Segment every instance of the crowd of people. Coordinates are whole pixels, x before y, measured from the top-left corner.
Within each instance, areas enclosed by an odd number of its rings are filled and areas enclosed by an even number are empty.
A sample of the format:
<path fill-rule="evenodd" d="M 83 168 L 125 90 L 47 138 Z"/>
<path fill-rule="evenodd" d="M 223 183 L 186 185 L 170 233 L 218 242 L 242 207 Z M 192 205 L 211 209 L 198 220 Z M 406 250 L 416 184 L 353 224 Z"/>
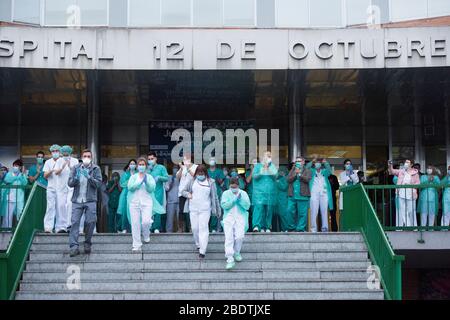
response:
<path fill-rule="evenodd" d="M 253 159 L 245 171 L 240 174 L 237 167 L 219 166 L 213 158 L 209 159 L 208 165 L 193 163 L 190 155 L 184 155 L 182 163 L 171 165 L 170 176 L 166 167 L 158 162 L 157 154 L 151 151 L 145 157 L 129 160 L 122 173 L 114 172 L 109 179 L 92 160 L 92 153 L 88 150 L 81 151 L 81 160 L 72 156 L 73 149 L 69 146 L 52 145 L 50 149 L 51 157 L 45 161 L 44 151 L 36 152 L 36 163 L 26 170 L 21 159 L 14 161 L 11 170 L 1 165 L 0 185 L 20 186 L 15 189 L 2 188 L 0 194 L 0 204 L 3 228 L 11 228 L 14 216 L 19 218 L 24 206 L 24 190 L 19 187 L 36 182 L 46 188 L 47 207 L 43 223 L 45 233 L 69 233 L 70 255 L 75 256 L 79 254 L 78 234 L 85 233 L 84 252 L 90 253 L 92 235 L 96 230 L 97 217 L 99 211 L 107 217 L 106 232 L 132 232 L 132 252 L 140 252 L 143 244 L 150 242 L 150 233 L 192 231 L 200 259 L 205 257 L 210 232 L 224 232 L 227 268 L 233 268 L 235 261 L 241 261 L 240 249 L 246 232 L 297 231 L 325 232 L 338 230 L 337 209 L 343 211 L 343 193 L 337 197 L 339 187 L 363 183 L 364 173 L 353 169 L 351 160 L 345 159 L 339 178 L 335 176 L 328 161 L 322 158 L 315 158 L 308 162 L 302 157 L 297 157 L 290 167 L 273 164 L 270 152 L 265 152 L 261 160 Z M 413 188 L 400 188 L 396 190 L 396 226 L 417 226 L 416 205 L 421 218 L 421 225 L 433 225 L 438 206 L 439 196 L 437 189 L 430 187 L 419 192 Z M 427 173 L 423 175 L 408 159 L 396 169 L 390 161 L 388 167 L 389 173 L 395 176 L 394 183 L 398 185 L 413 184 L 443 184 L 447 186 L 442 194 L 443 212 L 441 225 L 448 226 L 450 218 L 450 166 L 447 174 L 441 180 L 431 166 L 427 168 Z"/>

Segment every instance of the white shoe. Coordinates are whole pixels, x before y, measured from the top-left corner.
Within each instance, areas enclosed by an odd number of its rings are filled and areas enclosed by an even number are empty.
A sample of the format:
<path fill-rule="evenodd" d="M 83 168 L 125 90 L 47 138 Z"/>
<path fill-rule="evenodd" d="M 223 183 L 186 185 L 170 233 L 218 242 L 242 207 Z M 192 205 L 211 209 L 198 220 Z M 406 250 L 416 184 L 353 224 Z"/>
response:
<path fill-rule="evenodd" d="M 161 232 L 157 229 L 155 229 L 154 232 L 155 234 L 159 234 Z"/>
<path fill-rule="evenodd" d="M 216 233 L 217 231 L 216 230 L 212 230 L 212 233 Z"/>
<path fill-rule="evenodd" d="M 150 237 L 149 237 L 145 239 L 144 238 L 144 243 L 149 243 L 150 241 Z"/>
<path fill-rule="evenodd" d="M 267 230 L 264 232 L 269 233 L 272 231 L 270 229 L 265 229 Z"/>
<path fill-rule="evenodd" d="M 258 228 L 256 226 L 254 229 L 253 227 L 253 232 L 259 232 Z"/>
<path fill-rule="evenodd" d="M 142 251 L 141 248 L 132 248 L 132 252 L 135 253 L 140 253 Z"/>
<path fill-rule="evenodd" d="M 121 233 L 125 233 L 123 234 L 127 233 L 127 230 L 122 230 Z"/>

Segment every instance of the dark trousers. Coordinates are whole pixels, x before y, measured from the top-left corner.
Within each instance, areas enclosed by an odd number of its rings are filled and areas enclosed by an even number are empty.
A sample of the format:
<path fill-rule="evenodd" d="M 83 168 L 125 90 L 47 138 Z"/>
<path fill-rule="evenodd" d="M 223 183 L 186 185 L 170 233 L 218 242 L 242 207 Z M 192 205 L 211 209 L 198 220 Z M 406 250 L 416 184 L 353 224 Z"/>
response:
<path fill-rule="evenodd" d="M 187 198 L 180 196 L 179 199 L 179 217 L 181 217 L 182 215 L 184 222 L 184 232 L 189 232 L 190 230 L 190 222 L 189 213 L 184 213 L 184 209 Z"/>
<path fill-rule="evenodd" d="M 80 246 L 78 242 L 80 221 L 83 214 L 85 215 L 85 226 L 84 224 L 85 237 L 84 248 L 91 248 L 91 240 L 96 224 L 97 218 L 97 214 L 96 210 L 97 206 L 97 202 L 93 201 L 92 202 L 80 203 L 73 203 L 72 206 L 71 227 L 69 237 L 70 245 L 70 249 L 76 249 Z"/>

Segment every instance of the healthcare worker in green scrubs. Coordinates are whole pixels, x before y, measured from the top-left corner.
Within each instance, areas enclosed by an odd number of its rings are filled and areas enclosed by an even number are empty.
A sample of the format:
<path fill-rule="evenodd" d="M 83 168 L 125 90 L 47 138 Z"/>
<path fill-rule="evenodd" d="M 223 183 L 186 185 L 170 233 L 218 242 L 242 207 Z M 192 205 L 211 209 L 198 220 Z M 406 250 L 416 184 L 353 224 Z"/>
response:
<path fill-rule="evenodd" d="M 287 178 L 288 174 L 288 169 L 284 166 L 280 166 L 278 172 L 276 183 L 277 189 L 277 204 L 275 214 L 278 223 L 277 224 L 279 230 L 275 230 L 278 231 L 287 232 L 289 227 L 288 212 L 288 186 L 289 186 Z"/>
<path fill-rule="evenodd" d="M 121 216 L 117 214 L 117 211 L 119 203 L 120 195 L 122 191 L 122 187 L 120 185 L 120 176 L 118 172 L 114 172 L 112 175 L 112 179 L 108 182 L 107 187 L 107 191 L 109 196 L 108 203 L 108 232 L 115 233 L 119 230 L 120 226 L 120 218 Z"/>
<path fill-rule="evenodd" d="M 166 169 L 163 165 L 157 163 L 157 157 L 156 152 L 150 151 L 147 155 L 148 163 L 148 167 L 147 172 L 152 175 L 155 181 L 156 185 L 154 193 L 156 199 L 163 208 L 167 207 L 166 206 L 166 196 L 164 188 L 164 183 L 168 181 L 169 177 L 168 173 Z M 152 230 L 154 233 L 158 233 L 164 229 L 166 224 L 166 214 L 155 215 L 152 226 Z"/>
<path fill-rule="evenodd" d="M 447 175 L 442 179 L 441 183 L 444 188 L 442 200 L 442 213 L 441 226 L 446 226 L 447 228 L 450 224 L 450 166 L 448 166 L 447 171 Z"/>
<path fill-rule="evenodd" d="M 5 188 L 1 190 L 0 215 L 2 219 L 2 228 L 11 228 L 13 223 L 13 217 L 16 216 L 17 222 L 20 218 L 20 216 L 24 207 L 25 195 L 24 189 L 19 186 L 26 186 L 28 182 L 24 171 L 25 171 L 22 160 L 18 159 L 13 162 L 12 170 L 5 175 L 2 184 L 6 186 L 16 186 L 19 188 L 11 188 L 9 189 Z"/>
<path fill-rule="evenodd" d="M 44 173 L 43 169 L 45 160 L 45 155 L 43 151 L 38 151 L 36 154 L 36 164 L 33 165 L 29 168 L 28 173 L 28 179 L 31 184 L 33 184 L 36 180 L 39 185 L 45 187 L 47 186 L 47 179 L 44 178 Z"/>
<path fill-rule="evenodd" d="M 305 167 L 305 159 L 302 157 L 297 157 L 294 165 L 291 169 L 288 176 L 289 187 L 288 190 L 288 218 L 289 224 L 288 229 L 297 231 L 298 232 L 303 232 L 307 231 L 308 221 L 308 211 L 310 204 L 311 193 L 310 192 L 311 170 Z"/>
<path fill-rule="evenodd" d="M 128 182 L 131 176 L 137 172 L 137 164 L 135 159 L 131 159 L 125 167 L 124 169 L 124 173 L 121 177 L 120 182 L 120 186 L 122 189 L 119 199 L 118 209 L 117 210 L 117 214 L 121 216 L 120 221 L 120 231 L 124 233 L 131 231 L 130 218 L 129 207 L 127 202 L 128 186 Z"/>
<path fill-rule="evenodd" d="M 253 231 L 257 232 L 260 231 L 270 232 L 272 227 L 272 217 L 277 203 L 276 188 L 276 178 L 278 174 L 278 170 L 272 162 L 270 151 L 265 151 L 262 162 L 255 165 L 252 176 L 253 186 L 253 191 L 252 202 L 254 207 L 253 212 L 252 223 Z"/>
<path fill-rule="evenodd" d="M 222 169 L 217 166 L 216 160 L 213 156 L 209 161 L 209 165 L 208 172 L 209 177 L 215 181 L 217 193 L 219 200 L 220 200 L 223 192 L 222 188 L 225 183 L 226 178 Z M 212 215 L 211 215 L 209 223 L 209 228 L 210 232 L 216 232 L 220 231 L 220 224 L 216 216 Z"/>
<path fill-rule="evenodd" d="M 439 204 L 439 198 L 437 188 L 430 187 L 430 188 L 421 189 L 419 196 L 419 201 L 417 210 L 420 214 L 421 220 L 421 226 L 427 226 L 434 227 L 435 218 L 438 212 Z M 429 165 L 427 168 L 426 173 L 420 177 L 420 183 L 423 185 L 429 184 L 438 186 L 440 183 L 440 179 L 435 173 L 435 168 Z"/>

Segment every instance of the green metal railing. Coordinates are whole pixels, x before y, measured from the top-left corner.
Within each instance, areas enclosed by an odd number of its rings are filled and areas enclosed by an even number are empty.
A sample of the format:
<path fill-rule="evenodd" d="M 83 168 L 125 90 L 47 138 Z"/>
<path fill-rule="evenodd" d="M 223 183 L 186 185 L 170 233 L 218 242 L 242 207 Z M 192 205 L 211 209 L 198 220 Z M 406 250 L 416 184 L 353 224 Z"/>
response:
<path fill-rule="evenodd" d="M 443 192 L 445 188 L 449 188 L 449 185 L 437 184 L 422 184 L 418 185 L 364 185 L 364 188 L 384 230 L 386 231 L 403 230 L 416 230 L 420 231 L 435 230 L 450 230 L 449 226 L 441 226 L 443 202 Z M 415 224 L 399 224 L 400 219 L 400 215 L 406 216 L 406 205 L 400 206 L 400 202 L 405 203 L 407 200 L 398 196 L 398 192 L 411 193 L 413 189 L 418 195 L 417 199 L 410 200 L 414 204 L 413 217 Z M 429 225 L 428 220 L 424 219 L 425 222 L 421 223 L 421 213 L 424 209 L 427 213 L 431 211 L 435 212 L 433 225 Z M 427 199 L 429 194 L 430 199 L 435 196 L 435 201 L 423 201 L 422 197 Z"/>
<path fill-rule="evenodd" d="M 19 283 L 35 233 L 43 229 L 43 218 L 45 214 L 46 206 L 46 189 L 35 183 L 30 191 L 21 216 L 16 227 L 13 228 L 12 237 L 6 251 L 0 252 L 0 300 L 9 300 L 14 299 L 15 293 Z"/>
<path fill-rule="evenodd" d="M 342 215 L 341 220 L 341 231 L 357 231 L 362 233 L 369 252 L 372 263 L 379 268 L 380 274 L 380 281 L 384 290 L 385 298 L 391 300 L 402 300 L 402 281 L 401 264 L 405 256 L 396 255 L 393 250 L 366 192 L 361 184 L 345 187 L 340 189 L 343 194 L 343 203 L 345 210 Z"/>

